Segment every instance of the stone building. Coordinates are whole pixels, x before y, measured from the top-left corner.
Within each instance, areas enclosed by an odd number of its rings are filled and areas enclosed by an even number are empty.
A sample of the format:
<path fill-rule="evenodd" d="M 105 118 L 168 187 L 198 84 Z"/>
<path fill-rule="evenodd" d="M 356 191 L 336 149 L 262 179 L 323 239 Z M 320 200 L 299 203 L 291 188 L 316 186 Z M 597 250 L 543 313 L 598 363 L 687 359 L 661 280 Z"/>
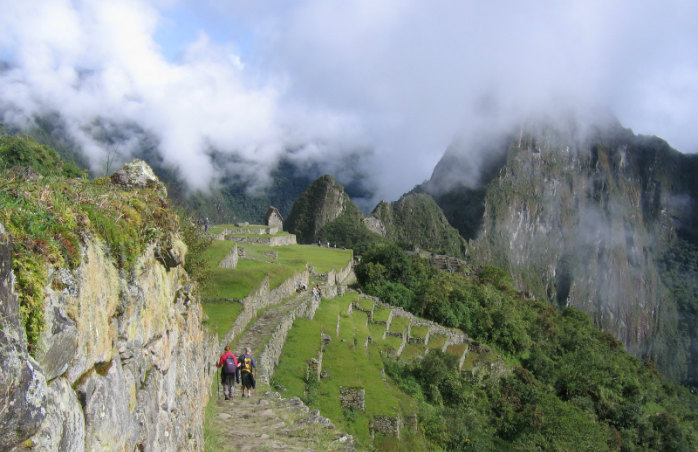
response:
<path fill-rule="evenodd" d="M 279 231 L 283 230 L 283 217 L 275 206 L 270 206 L 265 216 L 265 224 L 269 227 L 276 227 Z"/>

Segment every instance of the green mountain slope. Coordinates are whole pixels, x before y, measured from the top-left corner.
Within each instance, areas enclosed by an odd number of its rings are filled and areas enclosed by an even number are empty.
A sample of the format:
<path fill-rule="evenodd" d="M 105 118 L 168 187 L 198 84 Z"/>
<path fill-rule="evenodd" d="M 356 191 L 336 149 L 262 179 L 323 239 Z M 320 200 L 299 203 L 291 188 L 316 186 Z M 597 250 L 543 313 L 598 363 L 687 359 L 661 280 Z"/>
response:
<path fill-rule="evenodd" d="M 384 232 L 384 236 L 390 240 L 401 244 L 405 247 L 425 249 L 437 253 L 460 257 L 464 256 L 466 244 L 456 229 L 452 227 L 441 209 L 431 196 L 421 193 L 405 195 L 395 202 L 389 204 L 384 201 L 378 204 L 369 217 L 364 220 L 366 224 Z M 375 218 L 380 222 L 370 221 Z"/>

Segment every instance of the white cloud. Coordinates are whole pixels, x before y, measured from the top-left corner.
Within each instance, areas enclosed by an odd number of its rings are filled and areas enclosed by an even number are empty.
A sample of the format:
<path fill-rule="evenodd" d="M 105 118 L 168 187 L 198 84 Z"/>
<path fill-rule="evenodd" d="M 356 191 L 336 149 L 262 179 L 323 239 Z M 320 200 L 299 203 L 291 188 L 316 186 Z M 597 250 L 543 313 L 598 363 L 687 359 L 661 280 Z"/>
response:
<path fill-rule="evenodd" d="M 521 113 L 585 103 L 607 103 L 625 125 L 640 133 L 657 134 L 684 152 L 698 152 L 698 38 L 698 5 L 688 1 L 659 2 L 620 0 L 510 2 L 385 0 L 271 2 L 167 0 L 91 0 L 17 1 L 0 0 L 0 52 L 13 66 L 0 74 L 0 103 L 16 107 L 6 121 L 43 110 L 58 110 L 69 120 L 74 134 L 84 140 L 96 166 L 103 160 L 102 149 L 81 130 L 96 117 L 138 123 L 159 139 L 165 161 L 179 165 L 195 187 L 204 187 L 216 173 L 205 153 L 211 148 L 238 152 L 260 176 L 289 147 L 297 150 L 292 158 L 334 163 L 349 149 L 374 149 L 368 161 L 380 198 L 393 199 L 428 177 L 446 147 L 460 130 L 476 134 Z M 181 28 L 184 38 L 158 41 L 158 30 L 172 33 Z"/>

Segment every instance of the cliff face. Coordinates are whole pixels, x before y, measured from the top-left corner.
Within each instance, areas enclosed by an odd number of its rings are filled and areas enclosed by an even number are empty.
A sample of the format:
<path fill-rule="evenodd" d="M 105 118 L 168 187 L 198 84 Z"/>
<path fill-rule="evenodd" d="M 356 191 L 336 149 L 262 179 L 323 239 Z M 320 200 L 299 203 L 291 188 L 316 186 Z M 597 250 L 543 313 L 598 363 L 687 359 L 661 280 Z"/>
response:
<path fill-rule="evenodd" d="M 616 124 L 586 127 L 577 122 L 523 126 L 490 160 L 498 162 L 479 186 L 467 188 L 465 183 L 444 189 L 442 181 L 457 181 L 460 170 L 453 155 L 464 150 L 453 148 L 438 167 L 424 189 L 432 192 L 451 220 L 470 241 L 470 251 L 475 259 L 508 268 L 519 287 L 561 306 L 576 306 L 591 314 L 597 325 L 621 339 L 633 354 L 652 357 L 663 371 L 674 380 L 694 385 L 697 360 L 696 339 L 690 325 L 695 323 L 695 284 L 684 282 L 695 278 L 695 265 L 676 264 L 671 257 L 676 250 L 688 251 L 695 262 L 698 158 L 679 154 L 658 138 L 639 137 Z M 683 295 L 669 286 L 668 275 L 688 270 L 679 277 Z"/>
<path fill-rule="evenodd" d="M 0 405 L 0 449 L 43 451 L 141 451 L 200 450 L 203 445 L 203 417 L 213 372 L 209 366 L 215 345 L 201 327 L 202 310 L 191 281 L 182 266 L 186 250 L 175 229 L 161 234 L 159 240 L 150 241 L 129 267 L 120 267 L 113 248 L 86 226 L 83 232 L 76 265 L 53 266 L 48 259 L 41 316 L 43 325 L 36 340 L 28 346 L 20 315 L 19 289 L 12 268 L 11 238 L 0 225 L 0 302 L 2 325 L 0 332 Z M 163 242 L 169 244 L 166 251 L 161 250 Z"/>

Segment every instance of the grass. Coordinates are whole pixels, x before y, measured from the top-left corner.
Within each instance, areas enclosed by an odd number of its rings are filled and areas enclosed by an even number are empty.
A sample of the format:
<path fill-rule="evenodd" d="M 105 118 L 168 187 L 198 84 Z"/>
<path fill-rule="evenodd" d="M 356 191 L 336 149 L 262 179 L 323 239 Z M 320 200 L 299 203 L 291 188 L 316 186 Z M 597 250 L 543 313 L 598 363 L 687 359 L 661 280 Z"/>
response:
<path fill-rule="evenodd" d="M 369 323 L 368 328 L 371 336 L 372 336 L 373 341 L 380 340 L 385 332 L 385 325 L 381 324 L 371 323 Z M 362 314 L 359 311 L 358 315 Z"/>
<path fill-rule="evenodd" d="M 210 274 L 210 281 L 202 290 L 203 297 L 207 299 L 242 299 L 256 289 L 265 276 L 269 277 L 270 289 L 274 289 L 289 278 L 296 272 L 304 271 L 307 265 L 312 265 L 316 272 L 324 272 L 334 269 L 344 268 L 351 262 L 352 256 L 351 250 L 328 249 L 314 246 L 292 245 L 277 247 L 259 244 L 245 244 L 241 246 L 245 251 L 245 258 L 240 258 L 236 269 L 223 269 L 216 266 L 228 254 L 233 246 L 233 241 L 215 240 L 205 252 L 205 258 Z M 278 256 L 278 260 L 273 260 L 267 253 L 276 252 Z"/>
<path fill-rule="evenodd" d="M 233 323 L 244 307 L 241 303 L 232 301 L 212 301 L 203 303 L 203 308 L 207 318 L 205 324 L 209 331 L 217 335 L 220 340 L 232 327 Z"/>
<path fill-rule="evenodd" d="M 365 298 L 361 298 L 359 299 L 358 299 L 357 303 L 360 309 L 364 311 L 369 311 L 373 310 L 374 306 L 374 301 L 370 299 Z"/>
<path fill-rule="evenodd" d="M 215 374 L 212 380 L 212 383 L 210 391 L 211 396 L 205 410 L 205 415 L 204 430 L 203 434 L 204 438 L 204 452 L 217 452 L 224 449 L 224 442 L 225 438 L 223 429 L 214 421 L 221 410 L 217 405 L 216 400 L 217 400 L 219 375 Z"/>
<path fill-rule="evenodd" d="M 445 344 L 446 342 L 446 336 L 441 334 L 433 334 L 435 335 L 431 335 L 428 343 L 427 346 L 430 349 L 437 349 L 441 350 Z"/>
<path fill-rule="evenodd" d="M 352 250 L 345 250 L 320 247 L 313 245 L 284 245 L 286 246 L 274 247 L 273 249 L 278 251 L 279 261 L 286 265 L 302 264 L 304 269 L 305 263 L 314 266 L 314 272 L 318 274 L 324 273 L 330 270 L 344 268 L 351 262 L 353 257 Z"/>
<path fill-rule="evenodd" d="M 393 350 L 393 351 L 397 352 L 403 342 L 403 339 L 398 337 L 391 336 L 387 336 L 384 340 L 385 347 L 383 348 L 388 348 Z"/>
<path fill-rule="evenodd" d="M 472 370 L 478 362 L 480 358 L 480 354 L 474 351 L 468 351 L 470 352 L 466 355 L 464 363 L 462 369 L 463 370 L 465 371 Z"/>
<path fill-rule="evenodd" d="M 425 351 L 426 347 L 422 344 L 411 343 L 407 343 L 404 348 L 400 357 L 400 361 L 410 362 L 416 358 L 420 358 L 424 356 Z"/>
<path fill-rule="evenodd" d="M 410 322 L 409 318 L 405 317 L 393 316 L 390 324 L 389 331 L 397 333 L 405 333 L 408 327 Z"/>
<path fill-rule="evenodd" d="M 446 353 L 453 355 L 459 358 L 462 356 L 466 349 L 467 344 L 452 344 L 447 346 Z"/>
<path fill-rule="evenodd" d="M 373 321 L 376 322 L 381 322 L 386 323 L 392 311 L 388 308 L 377 306 L 374 308 L 373 317 Z"/>
<path fill-rule="evenodd" d="M 413 326 L 410 331 L 410 337 L 421 339 L 425 339 L 426 338 L 429 331 L 429 327 L 424 325 L 420 325 L 422 326 Z"/>
<path fill-rule="evenodd" d="M 224 269 L 216 267 L 211 267 L 210 283 L 202 290 L 203 298 L 214 299 L 222 298 L 233 299 L 242 299 L 260 286 L 260 282 L 264 280 L 265 276 L 269 276 L 270 289 L 274 289 L 295 274 L 295 269 L 283 265 L 273 264 L 246 259 L 239 259 L 237 269 Z"/>

